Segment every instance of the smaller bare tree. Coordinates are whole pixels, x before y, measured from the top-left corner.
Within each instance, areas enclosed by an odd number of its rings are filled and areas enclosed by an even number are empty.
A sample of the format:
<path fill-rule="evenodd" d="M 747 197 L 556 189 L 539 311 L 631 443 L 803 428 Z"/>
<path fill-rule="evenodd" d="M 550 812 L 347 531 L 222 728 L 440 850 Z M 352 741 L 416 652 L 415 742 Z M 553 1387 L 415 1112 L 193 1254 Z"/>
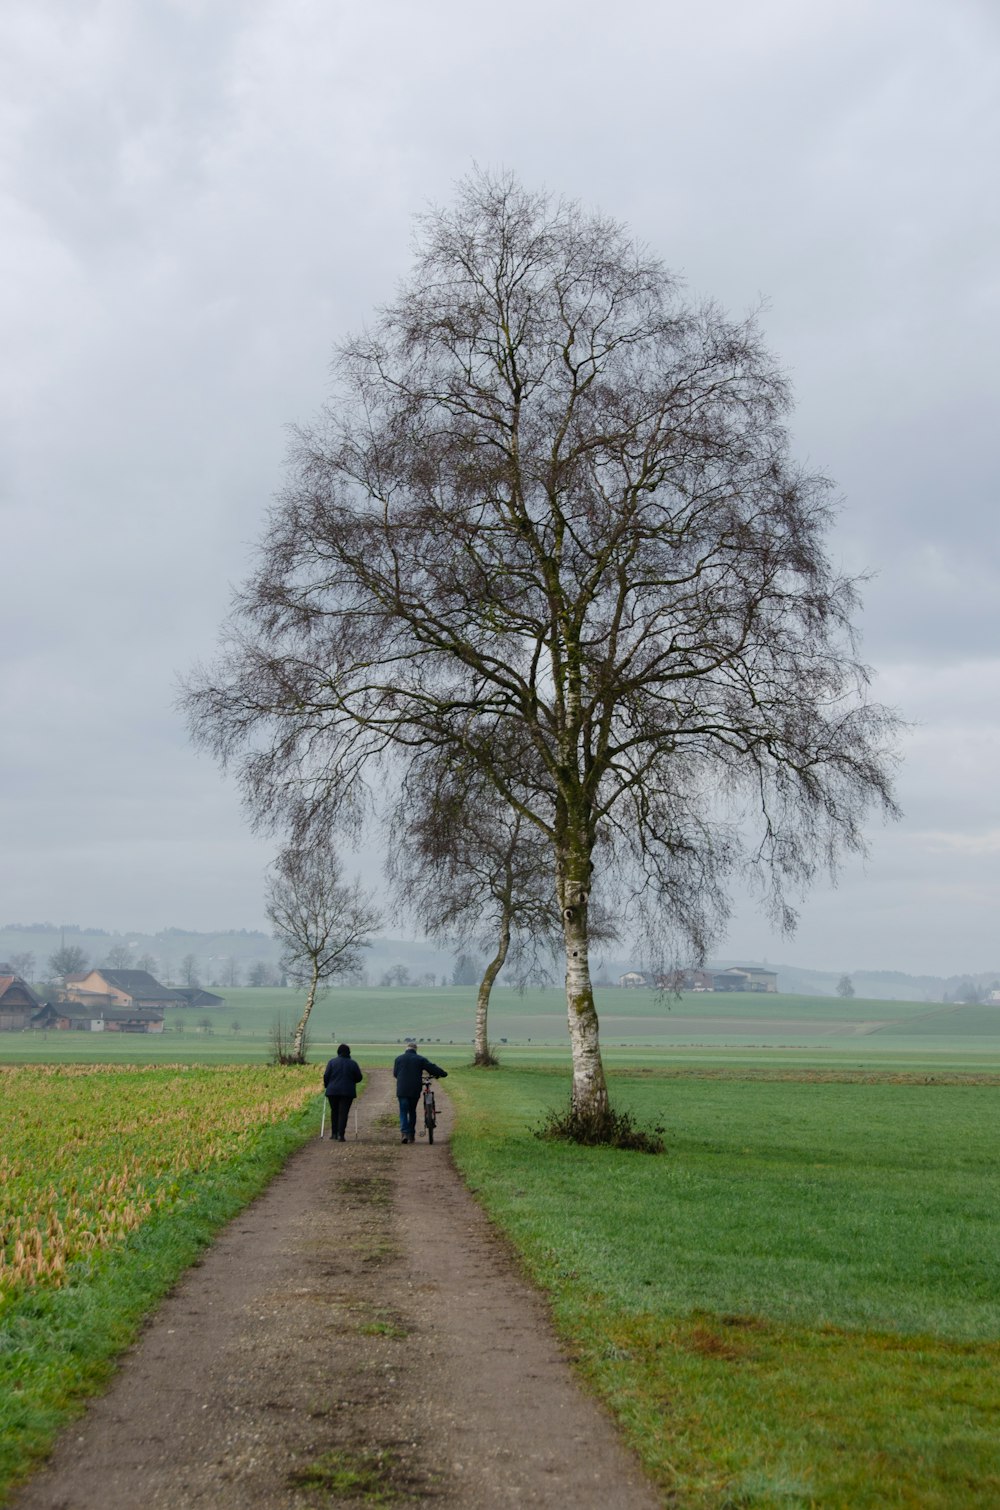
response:
<path fill-rule="evenodd" d="M 31 981 L 35 968 L 35 955 L 29 951 L 22 951 L 11 955 L 9 961 L 10 967 L 15 974 L 26 981 Z"/>
<path fill-rule="evenodd" d="M 82 974 L 86 971 L 88 964 L 88 957 L 80 945 L 68 945 L 64 944 L 49 957 L 48 966 L 52 979 Z"/>
<path fill-rule="evenodd" d="M 106 967 L 115 970 L 126 969 L 132 967 L 132 953 L 127 944 L 123 943 L 118 943 L 108 950 L 104 963 Z"/>
<path fill-rule="evenodd" d="M 265 961 L 258 960 L 250 967 L 247 977 L 247 985 L 253 988 L 274 987 L 277 983 L 277 972 L 271 964 Z"/>
<path fill-rule="evenodd" d="M 188 989 L 197 989 L 200 984 L 197 958 L 193 953 L 189 953 L 181 960 L 181 975 L 184 987 Z"/>
<path fill-rule="evenodd" d="M 474 944 L 489 955 L 478 989 L 475 1021 L 474 1064 L 485 1068 L 497 1063 L 488 1039 L 488 1012 L 493 985 L 508 959 L 523 983 L 556 949 L 562 931 L 550 851 L 545 837 L 514 810 L 503 805 L 468 768 L 438 757 L 413 763 L 395 811 L 387 869 L 397 898 L 418 918 L 428 936 L 461 945 Z"/>
<path fill-rule="evenodd" d="M 290 1063 L 304 1063 L 307 1025 L 320 987 L 329 980 L 358 970 L 372 935 L 382 923 L 373 894 L 364 890 L 358 878 L 351 884 L 343 883 L 341 862 L 332 848 L 314 843 L 306 847 L 288 846 L 278 856 L 267 890 L 267 912 L 276 937 L 284 946 L 282 965 L 294 982 L 308 986 L 306 1003 L 288 1052 L 281 1057 Z"/>

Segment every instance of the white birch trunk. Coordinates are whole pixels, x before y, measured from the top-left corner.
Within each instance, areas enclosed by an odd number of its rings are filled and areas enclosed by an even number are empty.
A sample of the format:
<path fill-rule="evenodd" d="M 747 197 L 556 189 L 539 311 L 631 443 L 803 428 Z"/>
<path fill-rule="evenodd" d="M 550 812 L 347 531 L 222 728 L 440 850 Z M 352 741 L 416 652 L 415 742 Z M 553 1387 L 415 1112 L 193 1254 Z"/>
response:
<path fill-rule="evenodd" d="M 492 1061 L 488 1038 L 488 1011 L 492 987 L 505 961 L 509 948 L 511 932 L 509 914 L 505 911 L 502 917 L 500 935 L 497 954 L 487 967 L 478 990 L 475 1023 L 475 1041 L 474 1064 L 488 1064 Z"/>
<path fill-rule="evenodd" d="M 301 1063 L 304 1057 L 303 1048 L 305 1034 L 309 1018 L 314 1005 L 319 978 L 318 969 L 314 961 L 312 977 L 305 1007 L 295 1032 L 292 1048 L 292 1057 L 294 1062 Z"/>
<path fill-rule="evenodd" d="M 588 1117 L 601 1117 L 608 1111 L 609 1101 L 599 1042 L 599 1025 L 589 971 L 587 915 L 590 867 L 589 854 L 585 852 L 566 857 L 560 868 L 559 895 L 562 910 L 566 958 L 566 989 L 568 1022 L 572 1056 L 572 1104 L 574 1111 Z"/>

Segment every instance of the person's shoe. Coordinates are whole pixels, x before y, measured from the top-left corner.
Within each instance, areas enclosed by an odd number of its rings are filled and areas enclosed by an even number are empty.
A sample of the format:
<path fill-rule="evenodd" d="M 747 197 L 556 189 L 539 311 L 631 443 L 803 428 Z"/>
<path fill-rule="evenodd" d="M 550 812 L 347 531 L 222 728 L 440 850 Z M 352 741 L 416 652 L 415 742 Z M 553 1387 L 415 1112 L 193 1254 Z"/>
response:
<path fill-rule="evenodd" d="M 401 1144 L 408 1144 L 410 1141 L 408 1135 L 404 1134 L 401 1137 Z"/>

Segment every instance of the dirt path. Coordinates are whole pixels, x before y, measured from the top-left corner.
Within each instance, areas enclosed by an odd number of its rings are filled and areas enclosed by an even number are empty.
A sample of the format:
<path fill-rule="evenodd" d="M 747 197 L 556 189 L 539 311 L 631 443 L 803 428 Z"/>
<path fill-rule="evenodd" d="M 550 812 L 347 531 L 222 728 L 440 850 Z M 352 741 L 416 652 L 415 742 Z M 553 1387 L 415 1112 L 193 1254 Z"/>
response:
<path fill-rule="evenodd" d="M 620 1444 L 605 1414 L 578 1388 L 535 1293 L 518 1275 L 452 1166 L 446 1145 L 451 1113 L 445 1104 L 435 1145 L 400 1146 L 390 1074 L 376 1070 L 359 1106 L 360 1140 L 340 1144 L 314 1139 L 185 1276 L 127 1355 L 111 1387 L 63 1437 L 52 1458 L 11 1503 L 17 1510 L 132 1510 L 139 1506 L 227 1509 L 357 1506 L 365 1488 L 370 1502 L 467 1507 L 539 1506 L 578 1510 L 651 1510 L 660 1503 Z"/>

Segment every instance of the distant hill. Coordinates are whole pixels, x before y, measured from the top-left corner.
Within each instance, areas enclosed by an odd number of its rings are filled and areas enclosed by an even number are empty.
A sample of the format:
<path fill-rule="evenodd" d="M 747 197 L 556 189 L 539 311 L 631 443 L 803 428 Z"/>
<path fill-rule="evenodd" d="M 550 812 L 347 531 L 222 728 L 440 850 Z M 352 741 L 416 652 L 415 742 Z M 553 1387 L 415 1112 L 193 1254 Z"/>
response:
<path fill-rule="evenodd" d="M 228 984 L 234 961 L 242 982 L 256 963 L 279 966 L 282 951 L 277 941 L 261 930 L 222 930 L 215 932 L 199 932 L 170 927 L 153 934 L 136 931 L 117 932 L 74 924 L 59 925 L 45 922 L 26 924 L 12 923 L 0 927 L 0 963 L 28 953 L 35 957 L 31 978 L 38 981 L 48 979 L 48 960 L 64 944 L 82 948 L 90 967 L 110 963 L 117 951 L 128 950 L 128 959 L 118 959 L 119 968 L 134 967 L 140 960 L 163 985 L 182 985 L 182 960 L 193 955 L 199 980 L 203 985 Z M 385 971 L 402 964 L 414 977 L 429 973 L 450 978 L 455 955 L 424 941 L 379 937 L 366 955 L 365 968 L 371 983 L 376 985 Z"/>
<path fill-rule="evenodd" d="M 131 965 L 142 959 L 155 963 L 144 965 L 164 984 L 181 984 L 181 961 L 193 955 L 201 985 L 225 984 L 234 961 L 242 981 L 254 965 L 261 962 L 276 968 L 280 961 L 280 945 L 262 930 L 232 929 L 205 933 L 169 927 L 152 934 L 46 923 L 16 923 L 0 926 L 0 962 L 30 952 L 36 961 L 32 979 L 46 980 L 48 960 L 63 943 L 77 945 L 85 952 L 89 965 L 108 964 L 113 951 L 127 949 Z M 911 975 L 901 971 L 822 971 L 741 957 L 712 958 L 711 968 L 756 964 L 777 971 L 780 992 L 832 997 L 842 974 L 850 974 L 858 998 L 923 1002 L 956 1000 L 967 981 L 986 991 L 1000 982 L 1000 971 L 950 976 Z M 377 985 L 385 972 L 402 965 L 414 979 L 428 975 L 450 980 L 455 953 L 425 940 L 378 936 L 366 956 L 365 970 L 371 985 Z M 642 962 L 632 957 L 605 958 L 595 949 L 592 964 L 595 980 L 602 975 L 613 982 L 629 969 L 642 967 Z"/>

